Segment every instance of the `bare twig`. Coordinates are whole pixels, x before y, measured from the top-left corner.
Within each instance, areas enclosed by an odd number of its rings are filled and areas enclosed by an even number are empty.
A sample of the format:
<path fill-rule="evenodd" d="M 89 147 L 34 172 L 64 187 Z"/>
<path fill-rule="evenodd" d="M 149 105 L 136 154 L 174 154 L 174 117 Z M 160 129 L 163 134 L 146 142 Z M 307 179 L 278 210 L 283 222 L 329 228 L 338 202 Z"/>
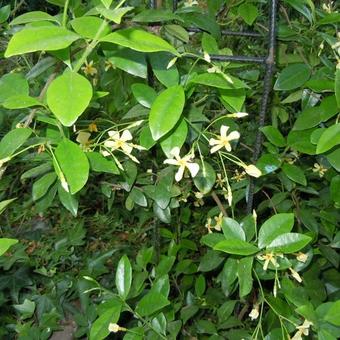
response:
<path fill-rule="evenodd" d="M 228 215 L 222 203 L 219 198 L 215 192 L 216 191 L 212 191 L 211 195 L 214 200 L 222 213 L 223 213 L 223 214 L 226 218 Z"/>

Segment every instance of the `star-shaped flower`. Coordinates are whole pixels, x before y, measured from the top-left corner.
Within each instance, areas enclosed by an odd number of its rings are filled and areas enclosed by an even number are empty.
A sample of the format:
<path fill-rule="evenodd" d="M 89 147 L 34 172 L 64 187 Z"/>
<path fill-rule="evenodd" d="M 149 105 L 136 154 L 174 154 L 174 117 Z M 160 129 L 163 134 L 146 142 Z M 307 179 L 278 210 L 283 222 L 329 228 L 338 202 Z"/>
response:
<path fill-rule="evenodd" d="M 192 154 L 188 154 L 182 158 L 180 156 L 180 150 L 178 147 L 174 147 L 170 152 L 173 157 L 174 158 L 166 159 L 163 164 L 168 164 L 178 166 L 180 167 L 175 175 L 175 180 L 178 182 L 183 178 L 184 172 L 186 168 L 188 169 L 192 177 L 196 176 L 199 170 L 199 166 L 197 163 L 191 162 L 194 157 L 194 155 Z"/>
<path fill-rule="evenodd" d="M 213 147 L 211 148 L 210 152 L 212 153 L 216 152 L 221 149 L 224 148 L 229 152 L 232 150 L 231 146 L 230 141 L 239 139 L 240 137 L 240 133 L 236 131 L 232 131 L 231 133 L 227 135 L 228 129 L 229 131 L 229 126 L 222 125 L 220 129 L 220 136 L 216 138 L 218 139 L 212 138 L 209 141 L 209 145 Z"/>

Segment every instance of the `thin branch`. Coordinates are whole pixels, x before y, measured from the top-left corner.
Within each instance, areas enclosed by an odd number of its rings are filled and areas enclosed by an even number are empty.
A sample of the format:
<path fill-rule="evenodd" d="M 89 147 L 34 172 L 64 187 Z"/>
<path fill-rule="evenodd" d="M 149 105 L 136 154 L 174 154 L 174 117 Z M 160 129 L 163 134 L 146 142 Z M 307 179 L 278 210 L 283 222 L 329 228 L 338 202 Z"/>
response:
<path fill-rule="evenodd" d="M 211 195 L 213 199 L 216 203 L 220 210 L 226 218 L 228 215 L 221 201 L 215 192 L 216 191 L 212 191 Z"/>

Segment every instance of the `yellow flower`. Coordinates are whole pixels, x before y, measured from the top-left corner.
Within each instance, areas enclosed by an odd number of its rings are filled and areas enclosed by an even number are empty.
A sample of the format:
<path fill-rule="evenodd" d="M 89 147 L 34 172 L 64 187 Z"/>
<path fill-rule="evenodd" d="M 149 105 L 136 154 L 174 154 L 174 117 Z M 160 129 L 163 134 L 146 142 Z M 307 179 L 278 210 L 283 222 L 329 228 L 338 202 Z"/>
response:
<path fill-rule="evenodd" d="M 222 175 L 219 173 L 217 173 L 217 176 L 216 183 L 215 187 L 219 187 L 223 188 L 225 180 L 226 179 L 222 179 Z"/>
<path fill-rule="evenodd" d="M 184 172 L 186 168 L 188 169 L 192 177 L 196 176 L 199 170 L 199 166 L 197 163 L 193 163 L 192 160 L 195 156 L 193 154 L 189 154 L 185 156 L 182 158 L 180 156 L 180 150 L 178 147 L 174 147 L 170 152 L 173 157 L 174 158 L 167 159 L 162 163 L 167 164 L 178 166 L 180 167 L 175 175 L 175 180 L 178 182 L 183 178 Z"/>
<path fill-rule="evenodd" d="M 309 335 L 309 328 L 314 324 L 306 319 L 303 324 L 300 326 L 298 326 L 296 327 L 297 331 L 296 333 L 291 340 L 302 340 L 302 335 L 307 336 Z"/>
<path fill-rule="evenodd" d="M 105 71 L 107 71 L 111 68 L 114 69 L 114 66 L 112 62 L 108 60 L 106 60 L 105 63 Z"/>
<path fill-rule="evenodd" d="M 289 269 L 293 278 L 300 283 L 302 282 L 302 278 L 301 277 L 294 269 L 290 268 Z"/>
<path fill-rule="evenodd" d="M 259 317 L 259 304 L 255 304 L 253 307 L 253 308 L 249 314 L 249 316 L 253 322 L 255 320 Z"/>
<path fill-rule="evenodd" d="M 83 71 L 85 75 L 95 76 L 97 74 L 97 70 L 93 65 L 93 61 L 92 61 L 89 63 L 86 61 L 84 66 L 81 68 Z"/>
<path fill-rule="evenodd" d="M 318 173 L 320 178 L 322 178 L 327 171 L 328 169 L 324 167 L 324 166 L 317 163 L 315 163 L 314 166 L 315 167 L 311 170 L 315 173 Z"/>
<path fill-rule="evenodd" d="M 131 140 L 132 140 L 132 136 L 129 130 L 124 130 L 121 135 L 118 131 L 109 131 L 108 133 L 110 137 L 109 139 L 104 142 L 104 147 L 105 147 L 112 150 L 111 151 L 119 150 L 119 149 L 130 158 L 137 163 L 139 163 L 139 162 L 136 157 L 135 157 L 131 154 L 133 149 L 135 148 L 139 150 L 143 150 L 145 149 L 141 146 L 130 143 L 127 142 Z M 106 151 L 105 151 L 101 153 L 105 156 L 109 156 L 107 155 L 111 154 Z"/>
<path fill-rule="evenodd" d="M 250 164 L 252 165 L 243 165 L 244 169 L 248 175 L 256 178 L 260 177 L 262 174 L 260 170 L 254 165 Z"/>
<path fill-rule="evenodd" d="M 226 126 L 222 125 L 220 129 L 220 136 L 216 138 L 218 139 L 211 138 L 209 141 L 209 145 L 212 146 L 210 152 L 213 153 L 219 150 L 224 147 L 229 153 L 232 149 L 231 146 L 230 141 L 239 139 L 240 138 L 240 134 L 236 131 L 232 131 L 228 136 L 227 133 L 228 129 L 229 131 L 229 126 Z"/>
<path fill-rule="evenodd" d="M 268 269 L 269 263 L 272 263 L 273 266 L 277 268 L 279 265 L 276 260 L 277 255 L 278 256 L 283 257 L 283 255 L 281 254 L 275 254 L 272 252 L 270 252 L 263 255 L 259 255 L 256 257 L 260 260 L 264 261 L 263 270 L 265 271 Z"/>
<path fill-rule="evenodd" d="M 96 124 L 96 123 L 93 122 L 89 124 L 88 129 L 89 132 L 98 132 L 98 128 Z"/>

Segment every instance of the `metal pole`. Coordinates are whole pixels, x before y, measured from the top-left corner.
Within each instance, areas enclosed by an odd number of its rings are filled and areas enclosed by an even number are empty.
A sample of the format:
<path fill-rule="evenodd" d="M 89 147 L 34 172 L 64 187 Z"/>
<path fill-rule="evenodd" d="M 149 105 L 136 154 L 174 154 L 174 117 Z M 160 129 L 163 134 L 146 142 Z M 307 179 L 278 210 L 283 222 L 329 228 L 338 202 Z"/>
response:
<path fill-rule="evenodd" d="M 262 37 L 263 35 L 259 33 L 255 32 L 245 31 L 239 31 L 225 30 L 221 30 L 222 35 L 236 36 L 251 37 Z M 200 32 L 206 32 L 203 29 L 195 27 L 190 27 L 186 29 L 189 32 L 199 33 Z"/>
<path fill-rule="evenodd" d="M 266 66 L 265 67 L 264 88 L 261 103 L 260 113 L 258 126 L 259 128 L 256 137 L 254 148 L 253 161 L 254 163 L 258 160 L 261 153 L 262 147 L 262 141 L 263 137 L 260 128 L 264 126 L 270 100 L 270 96 L 272 89 L 272 85 L 275 63 L 276 32 L 276 24 L 277 8 L 278 0 L 271 0 L 270 7 L 269 33 L 268 38 L 268 55 L 265 61 Z M 249 189 L 247 205 L 247 213 L 250 214 L 253 208 L 255 187 L 254 178 L 250 177 L 249 180 Z"/>

